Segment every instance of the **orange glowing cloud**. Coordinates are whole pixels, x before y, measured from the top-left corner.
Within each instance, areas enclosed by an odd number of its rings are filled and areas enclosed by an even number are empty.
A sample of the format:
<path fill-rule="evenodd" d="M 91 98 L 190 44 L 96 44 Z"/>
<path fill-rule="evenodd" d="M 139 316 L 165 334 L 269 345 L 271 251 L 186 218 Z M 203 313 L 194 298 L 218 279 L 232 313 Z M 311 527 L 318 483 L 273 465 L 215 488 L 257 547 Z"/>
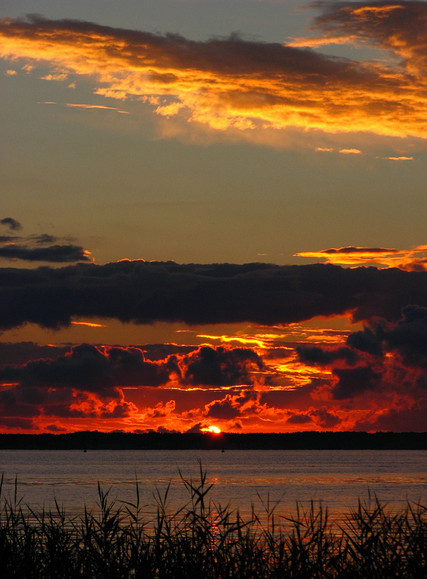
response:
<path fill-rule="evenodd" d="M 106 325 L 94 322 L 78 321 L 71 321 L 71 324 L 74 325 L 89 327 L 94 328 L 103 328 L 107 327 Z"/>
<path fill-rule="evenodd" d="M 340 155 L 341 154 L 350 155 L 354 154 L 357 155 L 362 154 L 362 151 L 358 149 L 354 148 L 343 148 L 339 150 Z"/>
<path fill-rule="evenodd" d="M 414 248 L 406 250 L 401 250 L 393 248 L 361 247 L 349 246 L 338 248 L 333 248 L 317 251 L 297 252 L 294 256 L 300 257 L 321 259 L 331 264 L 347 266 L 367 266 L 371 265 L 386 268 L 394 267 L 408 271 L 427 271 L 427 245 L 421 245 Z"/>
<path fill-rule="evenodd" d="M 202 334 L 198 334 L 197 337 L 200 338 L 204 338 L 215 341 L 218 340 L 224 343 L 231 343 L 233 342 L 240 343 L 247 346 L 256 346 L 259 348 L 265 348 L 265 342 L 263 339 L 256 337 L 231 336 L 223 335 Z"/>
<path fill-rule="evenodd" d="M 261 141 L 264 134 L 267 142 L 272 131 L 286 132 L 314 130 L 332 134 L 342 134 L 356 131 L 390 136 L 427 138 L 427 90 L 423 52 L 426 34 L 408 36 L 405 19 L 399 18 L 401 33 L 395 41 L 388 32 L 392 15 L 401 12 L 395 5 L 393 10 L 384 9 L 378 12 L 384 31 L 366 24 L 368 16 L 372 19 L 373 9 L 368 7 L 364 10 L 329 11 L 322 22 L 329 38 L 329 28 L 349 29 L 350 39 L 359 34 L 395 54 L 406 57 L 404 65 L 392 62 L 387 66 L 372 62 L 360 62 L 334 58 L 294 46 L 248 41 L 235 37 L 198 42 L 170 34 L 164 36 L 143 32 L 111 28 L 85 22 L 48 20 L 35 15 L 25 20 L 3 19 L 0 23 L 0 57 L 50 69 L 42 78 L 53 80 L 67 80 L 90 79 L 97 95 L 114 99 L 138 101 L 153 108 L 155 115 L 162 118 L 172 131 L 205 127 L 220 134 L 231 133 L 243 138 Z M 402 3 L 406 16 L 411 17 L 414 3 Z M 425 18 L 427 11 L 426 5 L 415 7 Z M 72 105 L 80 107 L 108 108 L 101 105 Z M 355 149 L 342 149 L 341 153 L 360 153 Z"/>
<path fill-rule="evenodd" d="M 403 8 L 402 4 L 395 4 L 387 5 L 383 5 L 363 6 L 359 8 L 354 8 L 352 11 L 353 14 L 358 16 L 362 15 L 363 17 L 368 16 L 374 16 L 378 18 L 383 18 L 387 17 L 389 13 L 396 10 L 400 10 Z"/>
<path fill-rule="evenodd" d="M 388 156 L 390 157 L 385 157 L 385 159 L 393 161 L 413 161 L 414 159 L 414 157 L 410 156 Z"/>

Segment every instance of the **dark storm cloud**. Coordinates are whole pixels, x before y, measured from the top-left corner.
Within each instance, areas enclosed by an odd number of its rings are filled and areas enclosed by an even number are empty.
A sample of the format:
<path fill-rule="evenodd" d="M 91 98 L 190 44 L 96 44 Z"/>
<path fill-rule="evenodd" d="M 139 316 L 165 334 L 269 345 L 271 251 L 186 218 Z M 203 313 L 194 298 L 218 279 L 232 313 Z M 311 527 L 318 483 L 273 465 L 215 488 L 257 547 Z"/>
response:
<path fill-rule="evenodd" d="M 10 418 L 15 417 L 19 420 L 21 418 L 37 417 L 43 415 L 55 416 L 59 418 L 100 418 L 122 417 L 129 414 L 133 406 L 125 401 L 119 392 L 108 392 L 104 390 L 101 395 L 82 391 L 76 391 L 72 388 L 64 386 L 60 388 L 51 387 L 31 386 L 27 384 L 20 385 L 0 391 L 0 416 Z"/>
<path fill-rule="evenodd" d="M 317 410 L 311 410 L 306 413 L 292 413 L 290 417 L 285 421 L 289 424 L 301 425 L 310 423 L 314 423 L 318 427 L 325 429 L 332 429 L 338 425 L 341 421 L 339 417 L 332 413 L 327 411 L 325 408 L 321 408 Z"/>
<path fill-rule="evenodd" d="M 87 406 L 85 412 L 78 408 L 78 404 L 87 400 L 85 393 L 81 392 L 76 396 L 71 388 L 63 388 L 59 389 L 51 388 L 42 388 L 34 386 L 23 385 L 19 385 L 12 388 L 4 389 L 0 391 L 0 412 L 1 420 L 5 417 L 18 420 L 23 418 L 28 419 L 44 414 L 53 415 L 62 418 L 73 416 L 78 417 L 86 415 L 90 415 L 94 416 L 93 407 Z M 119 403 L 120 399 L 115 402 Z"/>
<path fill-rule="evenodd" d="M 60 348 L 55 349 L 55 358 L 34 360 L 18 366 L 5 366 L 0 369 L 0 380 L 3 384 L 3 388 L 0 392 L 0 415 L 26 417 L 33 416 L 48 415 L 64 418 L 70 417 L 119 418 L 129 415 L 134 405 L 125 401 L 120 387 L 149 385 L 154 386 L 167 382 L 169 378 L 169 365 L 146 361 L 140 348 L 127 348 L 111 347 L 103 349 L 87 344 L 82 344 L 63 354 Z M 9 345 L 9 350 L 13 351 L 13 345 Z M 44 349 L 40 347 L 39 354 Z"/>
<path fill-rule="evenodd" d="M 68 262 L 73 263 L 79 261 L 91 261 L 84 248 L 74 245 L 54 245 L 47 247 L 39 247 L 33 248 L 23 245 L 17 245 L 13 244 L 0 247 L 0 258 L 21 260 L 35 262 L 66 263 Z"/>
<path fill-rule="evenodd" d="M 413 366 L 427 368 L 427 308 L 411 305 L 402 308 L 402 318 L 393 324 L 378 320 L 370 326 L 359 332 L 355 332 L 348 337 L 347 343 L 357 349 L 379 356 L 386 352 L 392 352 L 399 355 L 403 364 L 409 367 Z"/>
<path fill-rule="evenodd" d="M 294 414 L 288 418 L 286 422 L 290 424 L 306 424 L 310 422 L 312 422 L 312 418 L 306 414 Z"/>
<path fill-rule="evenodd" d="M 222 401 L 217 401 L 210 405 L 208 410 L 207 415 L 210 418 L 225 420 L 231 420 L 237 418 L 240 414 L 240 409 L 232 404 L 231 400 L 227 399 L 220 400 Z"/>
<path fill-rule="evenodd" d="M 45 267 L 35 270 L 6 268 L 0 269 L 0 328 L 7 329 L 29 322 L 52 328 L 68 325 L 73 317 L 103 317 L 144 324 L 160 321 L 177 321 L 190 324 L 242 322 L 246 321 L 268 325 L 301 321 L 317 316 L 329 316 L 351 311 L 355 320 L 368 320 L 374 316 L 390 319 L 399 319 L 402 307 L 409 304 L 427 306 L 427 272 L 408 272 L 395 269 L 379 270 L 372 268 L 346 269 L 331 265 L 283 266 L 256 263 L 243 265 L 221 264 L 202 265 L 194 264 L 182 265 L 172 262 L 123 261 L 104 265 L 82 264 L 57 269 Z"/>
<path fill-rule="evenodd" d="M 427 309 L 415 306 L 408 306 L 403 309 L 403 317 L 399 322 L 388 330 L 386 329 L 382 331 L 382 337 L 388 347 L 391 351 L 398 352 L 402 358 L 404 364 L 423 368 L 427 368 Z"/>
<path fill-rule="evenodd" d="M 25 387 L 28 394 L 32 388 L 38 387 L 73 388 L 79 390 L 96 392 L 99 396 L 110 397 L 118 397 L 117 386 L 150 385 L 154 386 L 167 382 L 169 375 L 164 365 L 146 361 L 141 350 L 134 348 L 126 348 L 112 347 L 103 351 L 99 348 L 88 344 L 83 344 L 72 348 L 68 353 L 51 360 L 42 360 L 31 361 L 22 366 L 7 366 L 0 370 L 0 381 L 7 382 L 18 382 Z"/>
<path fill-rule="evenodd" d="M 356 421 L 355 429 L 369 429 L 386 426 L 389 430 L 392 418 L 398 418 L 395 428 L 400 430 L 402 424 L 406 423 L 413 409 L 415 419 L 423 409 L 427 417 L 427 308 L 411 305 L 403 308 L 400 319 L 392 321 L 377 317 L 370 321 L 363 330 L 349 335 L 347 339 L 347 346 L 298 346 L 296 350 L 300 361 L 306 364 L 330 367 L 332 379 L 316 388 L 317 397 L 328 391 L 332 394 L 333 402 L 346 405 L 350 408 L 359 404 L 358 399 L 371 411 L 367 413 L 367 418 Z M 324 428 L 327 423 L 322 423 L 319 416 L 316 422 Z M 414 427 L 419 430 L 419 419 Z M 313 380 L 313 388 L 317 385 Z M 387 414 L 391 420 L 386 419 Z"/>
<path fill-rule="evenodd" d="M 341 399 L 352 398 L 361 394 L 366 391 L 376 390 L 381 384 L 381 373 L 377 373 L 370 366 L 362 366 L 349 369 L 334 369 L 333 372 L 338 378 L 338 382 L 333 389 L 333 396 L 337 399 Z"/>
<path fill-rule="evenodd" d="M 184 358 L 182 362 L 185 366 L 182 379 L 184 383 L 195 385 L 208 385 L 225 386 L 252 383 L 251 372 L 254 368 L 259 370 L 263 367 L 262 359 L 253 350 L 245 348 L 226 348 L 221 346 L 214 348 L 206 346 L 201 348 L 194 353 Z"/>
<path fill-rule="evenodd" d="M 339 417 L 323 408 L 311 411 L 311 416 L 316 420 L 317 424 L 324 428 L 331 429 L 337 426 L 341 421 Z"/>
<path fill-rule="evenodd" d="M 347 344 L 352 347 L 360 351 L 369 353 L 376 356 L 381 356 L 383 352 L 382 351 L 382 345 L 381 341 L 377 335 L 375 331 L 367 327 L 361 331 L 355 332 L 349 335 L 347 339 Z"/>
<path fill-rule="evenodd" d="M 36 426 L 31 418 L 30 419 L 13 417 L 6 417 L 2 416 L 4 417 L 0 417 L 0 427 L 1 427 L 25 430 L 33 430 L 31 431 L 37 430 L 37 426 Z"/>
<path fill-rule="evenodd" d="M 44 346 L 31 342 L 20 342 L 16 343 L 6 342 L 0 342 L 0 368 L 10 365 L 21 365 L 33 360 L 46 359 L 55 359 L 69 351 L 69 348 L 65 346 L 54 346 L 48 345 Z"/>
<path fill-rule="evenodd" d="M 163 360 L 173 354 L 188 354 L 194 350 L 194 346 L 188 345 L 184 345 L 168 343 L 162 344 L 147 344 L 134 346 L 143 350 L 145 358 L 150 361 Z"/>
<path fill-rule="evenodd" d="M 357 351 L 356 353 L 352 348 L 342 347 L 334 349 L 330 349 L 314 346 L 301 345 L 296 347 L 296 351 L 301 362 L 310 365 L 329 365 L 335 361 L 340 360 L 344 360 L 348 365 L 352 365 L 356 363 L 358 359 Z"/>
<path fill-rule="evenodd" d="M 252 389 L 234 395 L 228 394 L 221 400 L 216 400 L 206 405 L 206 417 L 213 418 L 220 420 L 233 420 L 239 417 L 248 416 L 253 416 L 259 413 L 259 393 Z"/>
<path fill-rule="evenodd" d="M 426 432 L 427 426 L 426 415 L 427 417 L 427 409 L 425 399 L 421 404 L 411 408 L 403 408 L 387 410 L 372 420 L 367 419 L 363 419 L 357 422 L 354 428 L 355 431 L 370 431 L 374 430 L 378 431 L 411 432 Z"/>
<path fill-rule="evenodd" d="M 0 224 L 8 227 L 10 230 L 15 231 L 22 229 L 22 227 L 20 223 L 15 219 L 11 217 L 7 217 L 0 220 Z"/>
<path fill-rule="evenodd" d="M 66 431 L 66 429 L 55 424 L 52 424 L 45 427 L 46 431 L 54 433 L 65 433 Z"/>

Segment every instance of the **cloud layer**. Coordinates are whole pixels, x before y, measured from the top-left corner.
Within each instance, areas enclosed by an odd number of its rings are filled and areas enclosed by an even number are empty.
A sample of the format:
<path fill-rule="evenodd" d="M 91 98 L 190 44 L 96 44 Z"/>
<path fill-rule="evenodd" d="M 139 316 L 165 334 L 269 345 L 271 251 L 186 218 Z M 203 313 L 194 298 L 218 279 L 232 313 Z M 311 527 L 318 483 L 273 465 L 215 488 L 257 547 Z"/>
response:
<path fill-rule="evenodd" d="M 104 265 L 83 264 L 55 269 L 46 267 L 35 270 L 23 269 L 0 269 L 0 329 L 12 328 L 30 322 L 52 328 L 69 325 L 73 317 L 82 318 L 113 318 L 123 322 L 150 323 L 155 321 L 182 322 L 190 324 L 227 323 L 247 321 L 269 325 L 307 320 L 316 316 L 327 316 L 348 313 L 356 320 L 366 320 L 378 315 L 386 319 L 398 319 L 403 306 L 410 304 L 427 306 L 427 271 L 378 270 L 373 268 L 344 269 L 334 265 L 280 266 L 254 263 L 244 265 L 222 264 L 201 265 L 195 264 L 182 265 L 172 262 L 121 261 Z"/>
<path fill-rule="evenodd" d="M 44 78 L 72 82 L 79 78 L 91 78 L 97 95 L 123 100 L 139 100 L 152 106 L 156 114 L 174 120 L 188 131 L 189 121 L 220 132 L 233 131 L 249 138 L 273 130 L 321 131 L 331 134 L 365 131 L 379 135 L 427 138 L 427 86 L 425 81 L 426 63 L 425 57 L 427 5 L 423 2 L 395 2 L 320 2 L 316 5 L 324 13 L 315 20 L 316 29 L 321 31 L 321 37 L 296 40 L 290 45 L 244 40 L 236 36 L 197 42 L 175 34 L 164 35 L 108 27 L 86 22 L 66 20 L 53 21 L 35 15 L 24 19 L 3 19 L 0 23 L 0 56 L 7 59 L 46 66 L 51 70 Z M 330 42 L 367 44 L 386 51 L 388 62 L 354 60 L 329 56 L 301 46 L 306 45 L 318 46 Z"/>

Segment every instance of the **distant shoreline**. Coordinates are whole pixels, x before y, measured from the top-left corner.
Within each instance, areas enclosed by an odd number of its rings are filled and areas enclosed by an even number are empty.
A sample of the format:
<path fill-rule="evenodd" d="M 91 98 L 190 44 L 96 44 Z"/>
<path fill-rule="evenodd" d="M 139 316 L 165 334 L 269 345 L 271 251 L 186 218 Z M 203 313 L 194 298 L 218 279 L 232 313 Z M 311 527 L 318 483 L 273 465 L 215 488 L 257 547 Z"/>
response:
<path fill-rule="evenodd" d="M 0 434 L 0 449 L 47 450 L 216 450 L 341 450 L 427 450 L 427 433 L 404 433 L 382 432 L 373 433 L 359 432 L 315 432 L 240 434 L 230 433 L 212 434 L 190 433 L 123 433 L 119 432 L 107 433 L 95 431 L 80 432 L 63 434 Z"/>

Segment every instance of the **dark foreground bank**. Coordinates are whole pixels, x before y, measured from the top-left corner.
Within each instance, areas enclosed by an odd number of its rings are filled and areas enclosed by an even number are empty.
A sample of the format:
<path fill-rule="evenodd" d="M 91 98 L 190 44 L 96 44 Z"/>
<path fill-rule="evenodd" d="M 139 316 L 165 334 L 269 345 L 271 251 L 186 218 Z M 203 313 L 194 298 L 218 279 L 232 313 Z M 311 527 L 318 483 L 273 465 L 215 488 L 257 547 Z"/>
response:
<path fill-rule="evenodd" d="M 212 434 L 190 433 L 148 433 L 142 434 L 115 432 L 110 433 L 90 431 L 65 434 L 0 434 L 0 449 L 55 449 L 59 450 L 76 449 L 116 449 L 131 450 L 135 449 L 204 450 L 212 449 L 225 450 L 237 449 L 241 450 L 250 449 L 265 450 L 328 449 L 332 450 L 347 449 L 361 450 L 366 449 L 391 450 L 427 450 L 427 433 L 402 433 L 380 432 L 376 433 L 354 432 L 304 432 L 280 434 L 236 434 L 230 433 Z"/>
<path fill-rule="evenodd" d="M 137 486 L 133 503 L 115 503 L 99 488 L 99 509 L 92 513 L 84 509 L 80 517 L 69 518 L 58 504 L 54 512 L 37 512 L 22 504 L 16 496 L 3 498 L 0 510 L 0 558 L 3 577 L 25 579 L 131 579 L 196 579 L 267 579 L 271 578 L 338 579 L 388 579 L 392 578 L 419 579 L 427 577 L 427 508 L 421 505 L 408 504 L 402 512 L 391 512 L 375 498 L 368 504 L 361 503 L 341 524 L 329 522 L 326 508 L 313 506 L 306 513 L 297 507 L 294 514 L 280 512 L 280 505 L 264 504 L 265 510 L 244 521 L 235 510 L 210 503 L 208 494 L 211 487 L 201 466 L 198 481 L 181 479 L 189 492 L 188 503 L 175 512 L 169 512 L 167 506 L 167 490 L 157 496 L 157 513 L 146 518 Z"/>

